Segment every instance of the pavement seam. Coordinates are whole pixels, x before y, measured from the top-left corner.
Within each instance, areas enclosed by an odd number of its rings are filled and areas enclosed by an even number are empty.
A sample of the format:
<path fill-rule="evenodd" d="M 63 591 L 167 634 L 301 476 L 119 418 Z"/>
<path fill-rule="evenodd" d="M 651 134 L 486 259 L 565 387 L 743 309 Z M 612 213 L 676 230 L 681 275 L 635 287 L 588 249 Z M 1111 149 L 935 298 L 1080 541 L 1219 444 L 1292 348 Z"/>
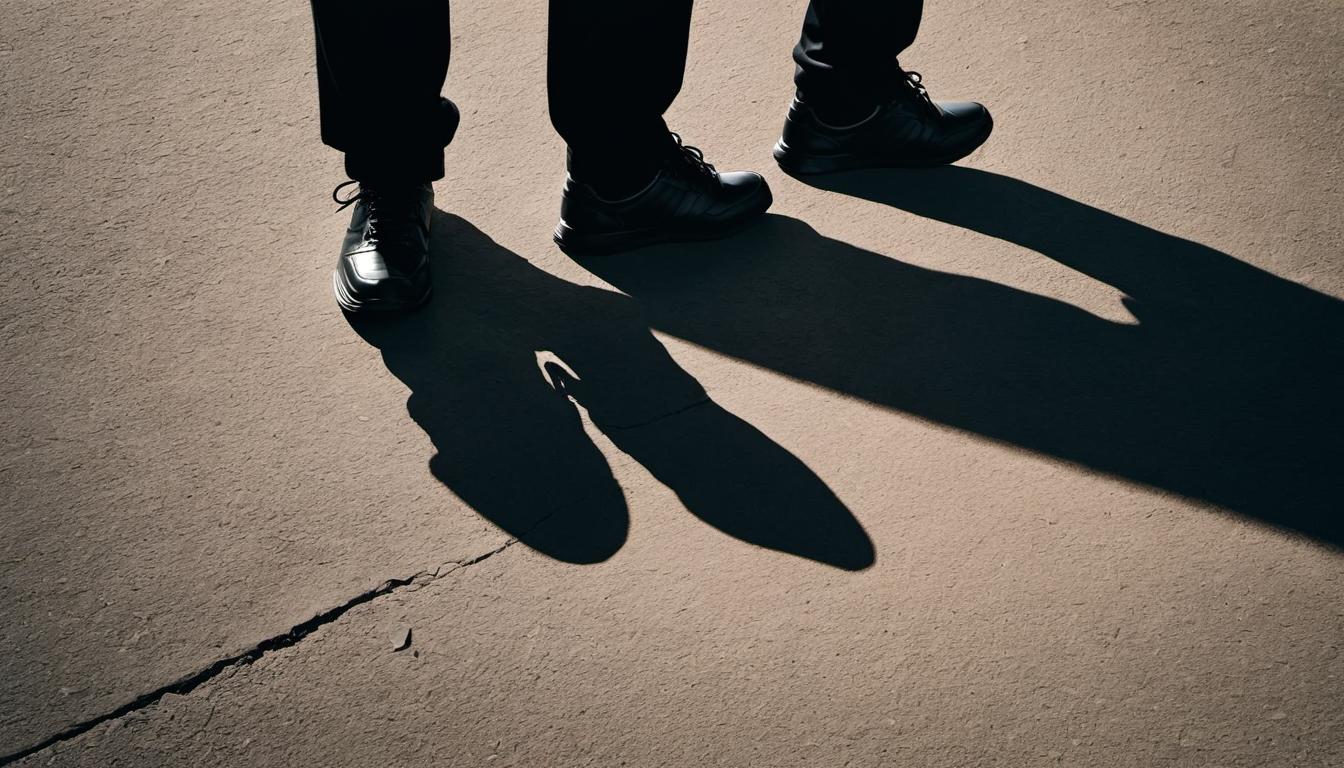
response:
<path fill-rule="evenodd" d="M 105 713 L 70 726 L 36 743 L 0 757 L 0 766 L 5 766 L 81 735 L 100 725 L 154 705 L 168 694 L 186 695 L 228 670 L 250 665 L 271 652 L 293 647 L 320 628 L 336 621 L 351 609 L 411 586 L 420 587 L 467 567 L 477 564 L 502 552 L 520 540 L 512 536 L 502 544 L 482 554 L 462 560 L 446 562 L 431 570 L 422 570 L 408 577 L 388 579 L 379 585 L 291 627 L 288 631 L 265 639 L 239 653 L 219 659 L 197 671 L 135 698 Z M 540 525 L 552 515 L 548 514 L 535 524 Z"/>

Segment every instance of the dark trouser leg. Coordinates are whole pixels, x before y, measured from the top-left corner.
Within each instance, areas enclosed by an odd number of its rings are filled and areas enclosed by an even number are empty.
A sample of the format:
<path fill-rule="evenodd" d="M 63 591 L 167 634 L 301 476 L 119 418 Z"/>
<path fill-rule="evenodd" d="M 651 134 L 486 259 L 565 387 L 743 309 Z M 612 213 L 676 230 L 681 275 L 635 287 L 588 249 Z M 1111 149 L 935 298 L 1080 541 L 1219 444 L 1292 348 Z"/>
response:
<path fill-rule="evenodd" d="M 797 65 L 795 84 L 807 101 L 820 111 L 831 115 L 867 113 L 884 92 L 889 92 L 898 77 L 896 56 L 915 40 L 922 13 L 922 0 L 811 0 L 805 16 L 801 38 L 792 55 Z"/>
<path fill-rule="evenodd" d="M 344 152 L 348 176 L 363 182 L 417 183 L 439 179 L 444 175 L 443 151 L 458 126 L 457 108 L 439 95 L 446 76 L 450 52 L 448 0 L 419 1 L 413 0 L 311 0 L 315 26 L 322 140 L 326 144 Z"/>
<path fill-rule="evenodd" d="M 569 148 L 569 170 L 575 178 L 607 191 L 636 191 L 654 177 L 671 145 L 662 115 L 680 90 L 686 57 L 692 0 L 551 0 L 549 8 L 548 92 L 551 121 Z"/>

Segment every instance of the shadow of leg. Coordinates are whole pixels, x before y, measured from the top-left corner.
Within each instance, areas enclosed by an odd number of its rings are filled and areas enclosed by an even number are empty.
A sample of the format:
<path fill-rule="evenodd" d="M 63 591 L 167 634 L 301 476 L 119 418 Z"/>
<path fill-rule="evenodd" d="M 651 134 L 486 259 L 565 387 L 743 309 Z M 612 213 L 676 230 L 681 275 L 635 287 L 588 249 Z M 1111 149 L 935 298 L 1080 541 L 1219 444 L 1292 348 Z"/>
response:
<path fill-rule="evenodd" d="M 1338 393 L 1344 390 L 1344 303 L 1253 267 L 1210 248 L 1162 233 L 1019 181 L 952 167 L 935 171 L 867 173 L 861 195 L 1022 244 L 1122 290 L 1138 324 L 1110 322 L 1065 302 L 972 277 L 927 269 L 822 236 L 803 222 L 772 214 L 748 233 L 686 253 L 653 248 L 618 260 L 586 260 L 583 265 L 641 303 L 655 328 L 716 351 L 892 409 L 1206 502 L 1338 545 L 1344 542 L 1344 476 L 1338 471 L 1344 414 Z"/>
<path fill-rule="evenodd" d="M 755 545 L 792 554 L 851 571 L 870 567 L 876 559 L 872 543 L 860 524 L 821 479 L 799 459 L 747 423 L 710 401 L 674 417 L 636 428 L 607 430 L 605 434 L 623 451 L 638 461 L 665 485 L 675 491 L 688 510 L 707 523 L 729 535 Z"/>
<path fill-rule="evenodd" d="M 603 418 L 611 397 L 599 379 L 590 377 L 578 381 L 553 363 L 546 371 L 558 389 L 583 406 L 596 403 L 589 415 L 615 446 L 645 467 L 654 477 L 676 493 L 686 508 L 706 523 L 742 541 L 849 570 L 860 570 L 871 566 L 876 558 L 871 540 L 852 514 L 818 476 L 795 456 L 749 424 L 708 399 L 660 418 L 630 426 L 615 426 Z"/>
<path fill-rule="evenodd" d="M 543 341 L 546 325 L 545 308 L 537 297 L 579 288 L 554 279 L 494 243 L 461 219 L 438 213 L 435 219 L 431 245 L 436 295 L 420 312 L 401 318 L 349 318 L 353 328 L 367 341 L 381 350 L 387 368 L 411 390 L 406 408 L 437 450 L 429 463 L 432 474 L 479 514 L 535 550 L 559 561 L 585 564 L 607 560 L 623 546 L 630 525 L 624 496 L 603 456 L 588 437 L 572 407 L 557 398 L 536 369 L 533 349 Z"/>
<path fill-rule="evenodd" d="M 437 213 L 431 243 L 436 296 L 420 313 L 391 321 L 350 319 L 357 333 L 380 350 L 388 369 L 411 389 L 408 410 L 438 450 L 430 463 L 433 474 L 473 509 L 538 552 L 569 563 L 593 563 L 609 558 L 625 543 L 629 525 L 625 498 L 602 454 L 587 437 L 577 411 L 552 385 L 577 396 L 579 379 L 570 375 L 565 386 L 554 363 L 539 371 L 539 354 L 549 351 L 574 368 L 584 385 L 583 404 L 598 427 L 676 492 L 693 512 L 715 527 L 747 541 L 852 570 L 873 563 L 873 545 L 849 511 L 801 461 L 745 423 L 709 402 L 698 382 L 677 365 L 651 333 L 636 304 L 622 294 L 561 281 L 501 247 L 459 217 Z"/>

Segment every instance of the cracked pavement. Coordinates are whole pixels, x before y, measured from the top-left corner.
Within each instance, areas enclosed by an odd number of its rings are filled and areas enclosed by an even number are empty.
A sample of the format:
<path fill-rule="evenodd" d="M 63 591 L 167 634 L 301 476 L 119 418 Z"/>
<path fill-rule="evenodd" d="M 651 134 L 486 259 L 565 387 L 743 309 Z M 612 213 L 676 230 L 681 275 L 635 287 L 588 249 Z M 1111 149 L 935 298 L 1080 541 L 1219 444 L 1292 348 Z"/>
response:
<path fill-rule="evenodd" d="M 11 761 L 67 741 L 103 724 L 112 722 L 158 704 L 168 697 L 184 697 L 223 674 L 234 672 L 236 668 L 254 663 L 267 654 L 293 646 L 321 627 L 337 620 L 351 609 L 390 594 L 404 587 L 420 588 L 461 568 L 473 565 L 502 552 L 518 540 L 510 539 L 506 543 L 483 554 L 466 560 L 446 563 L 430 571 L 422 571 L 406 578 L 391 579 L 378 586 L 295 626 L 284 634 L 269 638 L 238 654 L 217 660 L 208 667 L 158 689 L 146 693 L 112 711 L 91 719 L 74 724 L 65 730 L 4 758 Z M 408 644 L 409 635 L 402 644 Z"/>
<path fill-rule="evenodd" d="M 685 86 L 668 120 L 719 165 L 765 171 L 777 198 L 767 222 L 723 243 L 576 264 L 550 244 L 564 154 L 545 117 L 545 4 L 518 1 L 454 5 L 454 61 L 447 88 L 464 113 L 437 196 L 434 303 L 404 324 L 349 326 L 330 299 L 328 277 L 345 218 L 328 203 L 340 158 L 319 144 L 308 9 L 255 2 L 196 8 L 165 2 L 76 7 L 16 1 L 0 34 L 0 240 L 11 259 L 0 309 L 0 642 L 0 765 L 821 765 L 1344 766 L 1344 576 L 1339 519 L 1341 229 L 1340 11 L 1334 3 L 929 3 L 920 39 L 902 62 L 923 72 L 935 98 L 978 97 L 995 111 L 996 135 L 960 169 L 811 186 L 781 175 L 768 159 L 791 90 L 789 54 L 802 6 L 698 1 Z"/>

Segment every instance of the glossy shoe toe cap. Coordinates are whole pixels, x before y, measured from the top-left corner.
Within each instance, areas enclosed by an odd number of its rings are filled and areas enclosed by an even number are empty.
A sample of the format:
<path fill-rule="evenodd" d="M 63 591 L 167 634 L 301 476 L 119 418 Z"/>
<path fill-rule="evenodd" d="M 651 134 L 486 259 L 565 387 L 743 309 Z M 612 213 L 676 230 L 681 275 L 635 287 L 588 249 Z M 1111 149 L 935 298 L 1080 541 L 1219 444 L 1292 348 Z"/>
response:
<path fill-rule="evenodd" d="M 407 275 L 391 272 L 381 258 L 361 258 L 365 254 L 357 254 L 349 258 L 343 258 L 338 265 L 333 278 L 336 297 L 341 307 L 348 312 L 365 312 L 396 311 L 413 308 L 420 305 L 428 297 L 430 289 L 428 270 L 423 268 Z"/>
<path fill-rule="evenodd" d="M 720 173 L 719 180 L 728 194 L 724 210 L 734 215 L 748 215 L 764 212 L 772 202 L 772 195 L 767 182 L 761 174 L 749 171 L 733 171 Z"/>
<path fill-rule="evenodd" d="M 752 171 L 730 171 L 720 173 L 719 178 L 725 188 L 743 194 L 754 194 L 758 188 L 765 185 L 764 177 L 760 174 Z"/>
<path fill-rule="evenodd" d="M 938 103 L 939 107 L 951 118 L 959 121 L 978 122 L 989 119 L 989 111 L 983 104 L 971 101 L 948 101 Z"/>
<path fill-rule="evenodd" d="M 938 102 L 939 108 L 945 115 L 949 125 L 954 131 L 974 134 L 986 130 L 992 123 L 992 119 L 988 110 L 985 106 L 977 102 L 967 101 Z"/>

